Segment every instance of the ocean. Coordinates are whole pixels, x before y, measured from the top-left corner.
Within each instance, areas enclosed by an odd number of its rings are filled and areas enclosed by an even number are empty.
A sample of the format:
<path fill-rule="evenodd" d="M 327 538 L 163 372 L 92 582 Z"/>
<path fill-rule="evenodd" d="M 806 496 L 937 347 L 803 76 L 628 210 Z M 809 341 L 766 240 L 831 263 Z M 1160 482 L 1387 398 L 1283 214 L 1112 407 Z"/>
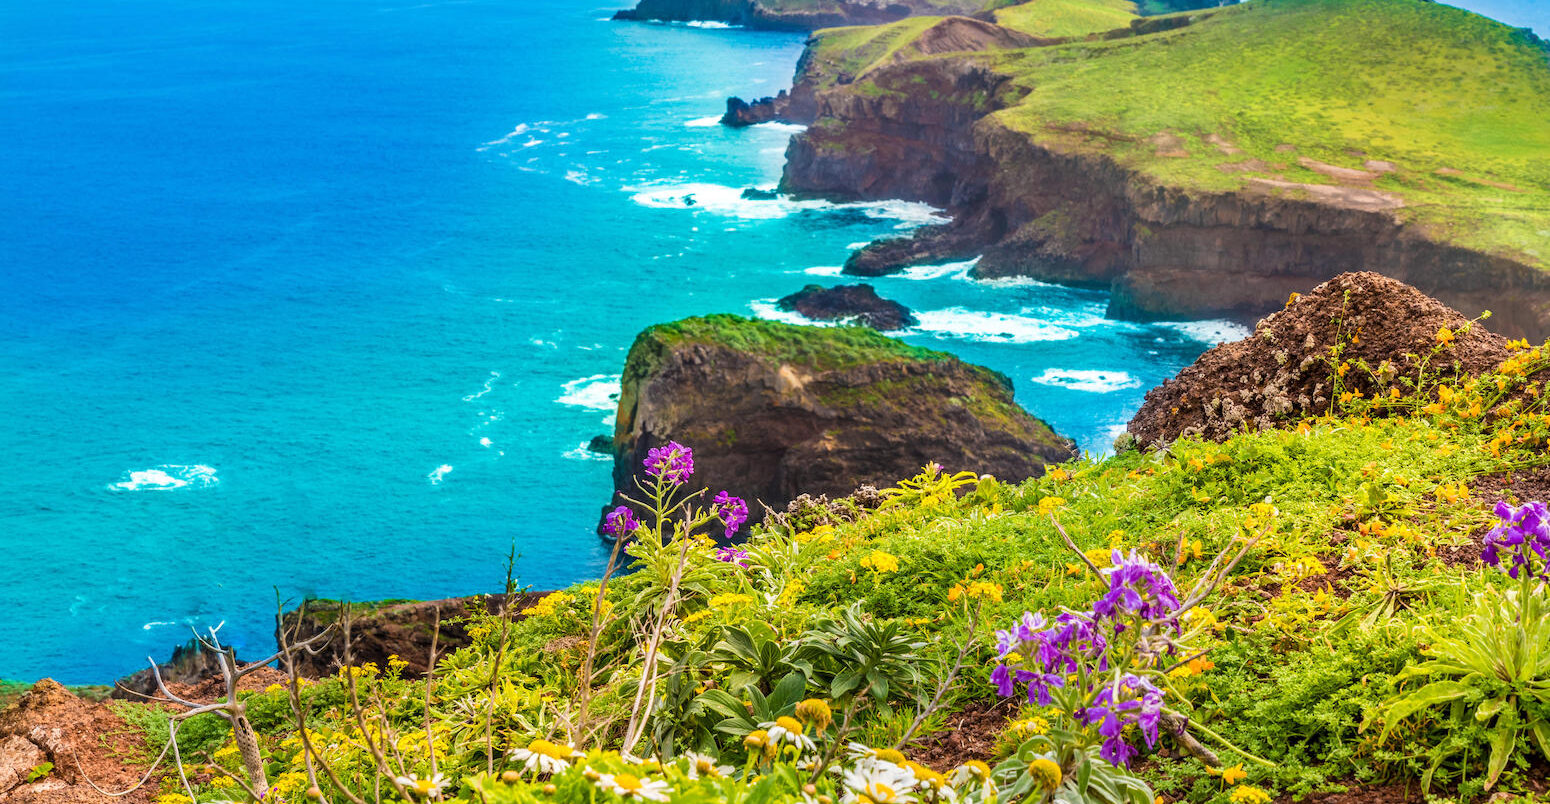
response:
<path fill-rule="evenodd" d="M 521 583 L 548 589 L 598 575 L 606 554 L 591 528 L 610 491 L 610 462 L 583 449 L 592 436 L 610 432 L 619 372 L 634 334 L 651 323 L 718 311 L 785 319 L 772 301 L 811 282 L 831 284 L 851 248 L 941 218 L 924 205 L 742 199 L 743 188 L 774 186 L 792 127 L 774 124 L 734 131 L 715 124 L 728 95 L 767 95 L 789 85 L 803 36 L 702 26 L 608 22 L 614 7 L 545 0 L 395 3 L 378 0 L 64 1 L 0 6 L 0 389 L 5 492 L 0 500 L 0 678 L 105 682 L 165 656 L 195 628 L 213 627 L 250 658 L 270 649 L 275 606 L 308 596 L 424 599 L 498 590 L 512 549 Z M 1007 373 L 1022 404 L 1091 451 L 1103 451 L 1151 387 L 1241 328 L 1220 321 L 1146 325 L 1105 320 L 1105 294 L 1022 281 L 975 282 L 962 262 L 872 280 L 880 294 L 914 308 L 922 323 L 901 336 Z"/>

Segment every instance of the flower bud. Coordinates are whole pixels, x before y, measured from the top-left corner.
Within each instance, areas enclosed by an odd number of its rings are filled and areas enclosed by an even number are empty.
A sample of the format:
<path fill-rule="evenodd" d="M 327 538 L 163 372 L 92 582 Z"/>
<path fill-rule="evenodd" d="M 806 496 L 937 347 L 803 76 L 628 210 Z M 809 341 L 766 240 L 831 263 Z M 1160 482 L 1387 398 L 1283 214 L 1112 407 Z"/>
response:
<path fill-rule="evenodd" d="M 795 709 L 796 717 L 803 722 L 814 726 L 815 730 L 821 732 L 827 729 L 833 723 L 833 716 L 831 708 L 828 703 L 821 699 L 811 698 L 800 702 Z"/>
<path fill-rule="evenodd" d="M 318 786 L 313 786 L 308 788 L 305 792 L 307 798 L 315 800 L 321 800 L 324 794 Z"/>
<path fill-rule="evenodd" d="M 501 773 L 500 777 L 502 781 L 509 784 L 513 784 L 521 780 L 521 774 L 514 770 L 508 770 Z"/>
<path fill-rule="evenodd" d="M 552 796 L 558 791 L 556 785 L 550 783 L 545 785 L 541 788 L 541 792 L 545 795 Z"/>

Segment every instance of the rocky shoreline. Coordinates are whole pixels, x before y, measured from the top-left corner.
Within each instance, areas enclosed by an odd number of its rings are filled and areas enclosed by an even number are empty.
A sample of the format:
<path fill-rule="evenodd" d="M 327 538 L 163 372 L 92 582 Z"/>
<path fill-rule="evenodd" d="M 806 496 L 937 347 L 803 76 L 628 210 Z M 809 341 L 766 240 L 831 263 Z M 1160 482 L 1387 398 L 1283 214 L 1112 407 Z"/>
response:
<path fill-rule="evenodd" d="M 817 58 L 817 40 L 810 40 L 790 92 L 753 102 L 729 101 L 726 122 L 733 124 L 780 120 L 809 126 L 790 141 L 780 189 L 792 195 L 847 200 L 904 199 L 942 206 L 954 217 L 950 224 L 920 229 L 912 237 L 877 241 L 851 255 L 843 271 L 856 276 L 881 276 L 917 264 L 980 258 L 973 275 L 983 278 L 1015 276 L 1110 291 L 1109 317 L 1136 320 L 1227 318 L 1250 324 L 1298 293 L 1343 272 L 1371 270 L 1408 283 L 1469 315 L 1492 309 L 1492 330 L 1537 341 L 1550 335 L 1550 274 L 1514 255 L 1487 253 L 1450 242 L 1445 234 L 1407 223 L 1395 214 L 1404 201 L 1373 186 L 1373 178 L 1392 166 L 1372 162 L 1369 172 L 1325 165 L 1284 147 L 1285 159 L 1335 177 L 1335 184 L 1306 184 L 1254 178 L 1239 192 L 1201 192 L 1164 185 L 1095 149 L 1065 148 L 1010 128 L 996 113 L 1012 107 L 1026 91 L 979 54 L 1017 46 L 1020 34 L 980 20 L 959 17 L 939 21 L 910 45 L 931 58 L 899 58 L 872 66 L 861 79 Z M 1160 23 L 1186 24 L 1189 16 L 1144 20 L 1104 38 L 1152 33 Z M 1095 131 L 1062 131 L 1075 139 L 1112 135 Z M 1236 149 L 1224 139 L 1215 145 L 1229 161 Z M 1174 146 L 1158 139 L 1158 152 Z"/>

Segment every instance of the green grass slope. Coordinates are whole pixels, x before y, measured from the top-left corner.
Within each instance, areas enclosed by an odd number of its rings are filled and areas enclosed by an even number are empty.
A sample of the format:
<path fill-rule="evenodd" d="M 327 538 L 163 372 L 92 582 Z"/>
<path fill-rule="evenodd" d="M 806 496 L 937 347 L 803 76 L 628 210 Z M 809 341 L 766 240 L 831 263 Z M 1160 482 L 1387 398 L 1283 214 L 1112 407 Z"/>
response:
<path fill-rule="evenodd" d="M 397 677 L 402 666 L 372 667 L 298 689 L 310 737 L 337 783 L 325 778 L 300 738 L 289 692 L 279 686 L 244 699 L 280 800 L 299 800 L 314 783 L 325 801 L 392 799 L 382 769 L 432 783 L 448 799 L 504 804 L 640 802 L 599 778 L 599 772 L 668 782 L 671 801 L 685 804 L 859 801 L 845 779 L 774 760 L 744 735 L 810 696 L 834 701 L 834 723 L 808 726 L 820 749 L 901 744 L 903 754 L 942 771 L 968 759 L 1005 760 L 1023 740 L 1069 727 L 1071 713 L 1030 703 L 1021 693 L 994 710 L 995 628 L 1005 628 L 1027 611 L 1081 609 L 1107 588 L 1061 540 L 1057 520 L 1091 561 L 1106 567 L 1111 549 L 1133 550 L 1167 568 L 1183 590 L 1210 573 L 1212 555 L 1253 542 L 1217 593 L 1186 615 L 1198 654 L 1134 660 L 1138 669 L 1160 660 L 1168 704 L 1223 756 L 1226 773 L 1180 753 L 1167 736 L 1133 768 L 1166 802 L 1237 804 L 1356 785 L 1350 800 L 1380 800 L 1375 785 L 1417 788 L 1423 775 L 1453 801 L 1538 789 L 1544 768 L 1537 728 L 1550 729 L 1547 707 L 1507 698 L 1550 686 L 1550 646 L 1530 643 L 1523 678 L 1473 677 L 1452 688 L 1458 707 L 1420 708 L 1393 731 L 1381 728 L 1398 698 L 1424 686 L 1414 668 L 1453 640 L 1480 640 L 1477 601 L 1546 594 L 1481 564 L 1478 548 L 1495 500 L 1544 493 L 1550 425 L 1544 383 L 1550 350 L 1522 350 L 1495 375 L 1471 380 L 1440 371 L 1377 399 L 1348 398 L 1336 415 L 1214 443 L 1184 438 L 1164 450 L 1073 462 L 1024 483 L 929 473 L 862 505 L 811 506 L 751 534 L 742 564 L 717 559 L 720 526 L 664 544 L 649 536 L 629 547 L 630 574 L 553 593 L 512 622 L 473 613 L 473 645 L 442 660 L 432 685 Z M 229 728 L 208 715 L 182 730 L 181 751 L 241 775 Z M 586 758 L 559 753 L 569 768 L 536 773 L 506 752 L 567 736 L 588 740 Z M 192 786 L 199 801 L 243 800 L 227 777 L 200 771 Z M 958 781 L 959 802 L 1007 801 L 971 781 Z M 127 720 L 153 727 L 160 710 L 121 702 Z M 1487 791 L 1487 744 L 1511 750 Z M 870 696 L 857 698 L 847 673 L 864 665 Z M 585 659 L 595 610 L 600 618 L 595 663 Z M 190 804 L 169 776 L 162 804 Z M 640 736 L 630 757 L 617 753 L 633 721 Z M 391 754 L 373 760 L 370 735 L 385 736 Z M 1024 802 L 1044 804 L 1052 790 L 1025 790 Z M 954 801 L 942 794 L 866 800 Z M 1338 377 L 1378 368 L 1330 366 Z M 663 662 L 645 670 L 659 643 Z M 1501 492 L 1504 477 L 1526 490 Z"/>
<path fill-rule="evenodd" d="M 1057 38 L 1083 36 L 1092 33 L 1127 27 L 1136 16 L 1135 4 L 1127 0 L 1033 0 L 1027 2 L 995 10 L 994 17 L 997 24 L 1042 38 Z"/>
<path fill-rule="evenodd" d="M 999 113 L 999 120 L 1041 142 L 1072 150 L 1101 151 L 1165 183 L 1203 190 L 1242 189 L 1257 177 L 1304 184 L 1350 184 L 1392 194 L 1406 205 L 1399 213 L 1444 239 L 1544 266 L 1550 258 L 1550 125 L 1545 124 L 1550 72 L 1545 52 L 1512 28 L 1450 6 L 1418 0 L 1256 0 L 1219 11 L 1188 27 L 1131 39 L 1029 49 L 1003 55 L 1000 62 L 1030 92 L 1016 107 Z M 1327 166 L 1363 171 L 1345 176 Z"/>

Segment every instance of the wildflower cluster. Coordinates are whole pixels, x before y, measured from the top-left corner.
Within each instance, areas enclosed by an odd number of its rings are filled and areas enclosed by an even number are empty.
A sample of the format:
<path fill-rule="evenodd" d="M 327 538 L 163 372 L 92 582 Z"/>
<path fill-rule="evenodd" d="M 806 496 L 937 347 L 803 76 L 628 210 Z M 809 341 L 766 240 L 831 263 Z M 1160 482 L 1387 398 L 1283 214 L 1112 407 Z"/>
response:
<path fill-rule="evenodd" d="M 1515 507 L 1504 501 L 1496 503 L 1494 511 L 1499 520 L 1498 524 L 1488 532 L 1484 539 L 1483 561 L 1506 572 L 1510 578 L 1519 579 L 1521 573 L 1529 578 L 1537 577 L 1550 580 L 1550 514 L 1544 502 L 1531 502 Z"/>
<path fill-rule="evenodd" d="M 1133 551 L 1127 556 L 1115 548 L 1110 555 L 1111 566 L 1101 571 L 1109 588 L 1086 612 L 1064 612 L 1048 624 L 1043 615 L 1026 611 L 1021 621 L 1009 629 L 997 631 L 998 664 L 990 677 L 1000 696 L 1012 696 L 1018 684 L 1025 684 L 1028 701 L 1041 706 L 1057 705 L 1084 726 L 1095 727 L 1102 739 L 1101 756 L 1116 766 L 1126 766 L 1137 751 L 1123 737 L 1128 726 L 1138 727 L 1148 747 L 1155 747 L 1165 694 L 1148 677 L 1127 671 L 1173 649 L 1173 637 L 1179 633 L 1180 604 L 1172 578 L 1159 566 Z"/>

